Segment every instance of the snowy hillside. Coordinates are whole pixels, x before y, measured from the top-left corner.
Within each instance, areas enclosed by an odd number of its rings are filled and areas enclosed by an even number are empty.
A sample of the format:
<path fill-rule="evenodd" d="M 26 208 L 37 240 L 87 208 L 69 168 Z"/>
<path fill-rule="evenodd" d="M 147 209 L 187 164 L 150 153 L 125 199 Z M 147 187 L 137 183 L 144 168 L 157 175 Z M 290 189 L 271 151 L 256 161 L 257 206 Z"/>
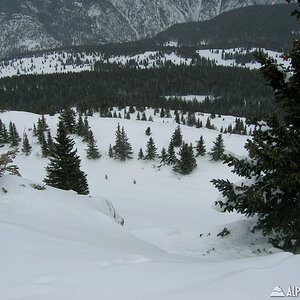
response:
<path fill-rule="evenodd" d="M 165 53 L 157 51 L 148 51 L 144 53 L 130 56 L 128 55 L 105 57 L 104 54 L 97 52 L 90 53 L 50 52 L 29 57 L 19 58 L 0 62 L 0 78 L 17 75 L 44 74 L 75 72 L 89 71 L 94 70 L 94 66 L 96 62 L 113 63 L 135 67 L 141 69 L 158 67 L 162 66 L 168 62 L 178 65 L 184 64 L 189 65 L 196 63 L 192 58 L 185 58 L 181 56 L 174 50 Z M 219 65 L 227 66 L 246 67 L 252 69 L 257 69 L 261 66 L 253 60 L 244 64 L 237 62 L 234 57 L 229 59 L 230 55 L 249 56 L 257 49 L 251 49 L 247 50 L 242 48 L 228 49 L 197 50 L 199 58 L 205 58 L 210 60 Z M 286 65 L 289 63 L 281 58 L 281 53 L 263 49 L 270 56 L 274 58 L 280 63 Z"/>
<path fill-rule="evenodd" d="M 173 118 L 161 118 L 151 109 L 146 109 L 145 114 L 153 117 L 153 122 L 136 120 L 137 113 L 133 113 L 130 120 L 122 118 L 100 118 L 98 113 L 88 118 L 102 157 L 95 161 L 86 159 L 86 145 L 77 135 L 72 135 L 82 161 L 82 170 L 86 171 L 90 190 L 90 196 L 78 195 L 71 191 L 62 191 L 47 186 L 42 190 L 33 189 L 34 184 L 42 184 L 48 159 L 41 157 L 41 148 L 32 134 L 33 125 L 40 116 L 24 112 L 0 112 L 0 119 L 6 124 L 13 120 L 20 134 L 26 131 L 33 149 L 29 156 L 19 153 L 14 162 L 19 165 L 22 178 L 6 175 L 0 178 L 0 258 L 1 262 L 0 281 L 0 299 L 82 300 L 113 299 L 131 300 L 202 299 L 267 299 L 278 284 L 285 293 L 289 287 L 299 284 L 297 276 L 300 257 L 274 249 L 258 231 L 254 234 L 248 230 L 254 223 L 236 214 L 222 214 L 215 209 L 214 203 L 220 195 L 210 182 L 211 178 L 227 178 L 234 181 L 239 180 L 222 162 L 212 162 L 208 154 L 197 158 L 197 167 L 192 174 L 183 176 L 173 172 L 171 166 L 162 166 L 159 159 L 149 161 L 137 160 L 139 147 L 144 149 L 149 138 L 144 132 L 149 125 L 158 151 L 168 146 L 169 140 L 177 125 Z M 208 152 L 211 148 L 222 126 L 234 125 L 236 117 L 223 116 L 210 120 L 218 130 L 181 126 L 184 141 L 195 144 L 202 134 Z M 122 163 L 108 156 L 109 143 L 114 144 L 115 132 L 118 123 L 124 127 L 134 151 L 133 159 Z M 243 146 L 248 136 L 223 134 L 226 150 L 241 156 L 247 154 Z M 46 116 L 46 120 L 54 137 L 59 116 Z M 231 233 L 223 238 L 218 235 L 226 227 Z M 207 120 L 208 114 L 196 114 L 203 123 Z M 125 219 L 124 227 L 117 223 L 121 221 L 116 212 Z M 10 148 L 5 145 L 0 151 L 5 152 Z M 119 114 L 124 115 L 124 109 Z"/>

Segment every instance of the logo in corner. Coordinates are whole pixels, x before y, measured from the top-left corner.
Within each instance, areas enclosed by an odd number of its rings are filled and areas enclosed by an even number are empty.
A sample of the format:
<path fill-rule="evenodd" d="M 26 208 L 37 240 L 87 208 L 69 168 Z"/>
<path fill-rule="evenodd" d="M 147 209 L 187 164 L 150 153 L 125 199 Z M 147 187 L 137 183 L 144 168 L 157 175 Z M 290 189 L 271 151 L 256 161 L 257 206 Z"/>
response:
<path fill-rule="evenodd" d="M 273 290 L 270 296 L 271 297 L 285 297 L 285 295 L 283 291 L 279 285 L 277 285 Z"/>

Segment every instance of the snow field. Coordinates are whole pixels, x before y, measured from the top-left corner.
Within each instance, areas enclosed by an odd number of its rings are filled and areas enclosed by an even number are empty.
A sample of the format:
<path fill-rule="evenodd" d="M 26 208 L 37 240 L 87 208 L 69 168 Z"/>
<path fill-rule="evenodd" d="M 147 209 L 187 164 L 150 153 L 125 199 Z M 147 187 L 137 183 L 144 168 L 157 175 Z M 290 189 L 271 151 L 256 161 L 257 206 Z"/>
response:
<path fill-rule="evenodd" d="M 102 118 L 97 114 L 89 118 L 89 123 L 96 139 L 102 156 L 99 160 L 93 161 L 85 158 L 86 144 L 78 137 L 73 135 L 82 163 L 82 169 L 87 173 L 91 196 L 80 196 L 71 191 L 62 191 L 49 187 L 41 191 L 33 189 L 31 185 L 36 182 L 42 184 L 48 159 L 39 157 L 40 147 L 32 136 L 30 129 L 40 116 L 24 112 L 3 112 L 0 117 L 4 123 L 15 122 L 20 135 L 26 131 L 34 149 L 29 157 L 19 153 L 14 162 L 19 165 L 23 178 L 8 176 L 0 177 L 0 187 L 4 187 L 8 192 L 0 191 L 0 238 L 2 242 L 0 249 L 0 299 L 80 300 L 113 299 L 179 299 L 267 299 L 275 286 L 297 285 L 299 257 L 273 248 L 259 233 L 251 234 L 248 229 L 254 222 L 239 215 L 219 213 L 213 206 L 219 194 L 209 181 L 213 178 L 227 178 L 235 181 L 240 179 L 230 172 L 229 168 L 220 162 L 211 162 L 208 155 L 197 159 L 198 166 L 192 174 L 183 176 L 173 173 L 170 166 L 160 166 L 159 160 L 148 162 L 136 160 L 140 146 L 145 149 L 148 138 L 144 132 L 149 125 L 159 153 L 163 146 L 167 147 L 171 136 L 177 125 L 173 119 L 154 117 L 154 122 L 135 121 L 136 113 L 131 115 L 131 120 Z M 123 163 L 107 157 L 109 143 L 114 144 L 117 123 L 124 127 L 134 151 L 134 158 Z M 219 132 L 202 128 L 181 126 L 184 140 L 195 144 L 202 134 L 208 152 Z M 243 147 L 248 136 L 223 135 L 226 149 L 238 155 L 248 155 Z M 106 200 L 110 201 L 116 210 L 125 220 L 124 228 L 113 220 Z M 217 128 L 227 127 L 236 117 L 223 116 L 212 120 Z M 56 116 L 45 116 L 54 137 L 58 119 Z M 231 234 L 223 238 L 216 236 L 225 226 Z M 149 108 L 146 112 L 147 118 L 154 113 Z M 199 115 L 204 124 L 208 115 Z M 5 146 L 0 151 L 4 152 L 9 148 Z"/>

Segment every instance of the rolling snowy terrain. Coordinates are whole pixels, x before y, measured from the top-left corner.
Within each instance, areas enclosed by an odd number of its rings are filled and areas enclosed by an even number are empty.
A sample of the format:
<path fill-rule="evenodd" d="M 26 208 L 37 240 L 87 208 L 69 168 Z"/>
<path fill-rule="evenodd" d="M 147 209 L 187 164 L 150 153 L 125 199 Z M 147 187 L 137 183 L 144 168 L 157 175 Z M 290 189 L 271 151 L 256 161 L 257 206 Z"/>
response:
<path fill-rule="evenodd" d="M 227 178 L 234 181 L 240 180 L 221 162 L 212 162 L 208 154 L 197 158 L 197 167 L 192 174 L 184 176 L 174 173 L 171 166 L 162 166 L 159 161 L 142 161 L 137 159 L 139 147 L 145 148 L 149 137 L 145 135 L 145 129 L 149 126 L 158 151 L 168 146 L 169 140 L 177 125 L 173 118 L 162 118 L 155 116 L 152 108 L 146 111 L 147 117 L 152 116 L 154 122 L 136 121 L 136 113 L 132 114 L 130 120 L 117 118 L 100 118 L 97 113 L 88 119 L 102 155 L 99 160 L 87 160 L 85 151 L 86 146 L 77 135 L 72 135 L 82 161 L 82 170 L 86 172 L 90 190 L 90 196 L 78 195 L 71 191 L 64 191 L 45 186 L 44 190 L 35 190 L 35 184 L 42 185 L 48 158 L 42 158 L 40 146 L 32 135 L 32 128 L 40 116 L 25 112 L 1 112 L 0 118 L 4 123 L 15 122 L 19 133 L 27 133 L 33 148 L 29 156 L 19 153 L 14 162 L 20 167 L 22 178 L 6 175 L 0 178 L 0 259 L 1 263 L 0 280 L 0 299 L 86 300 L 139 299 L 185 299 L 221 299 L 236 300 L 269 299 L 271 293 L 278 284 L 285 294 L 289 286 L 299 285 L 298 277 L 300 257 L 272 247 L 259 232 L 251 233 L 249 229 L 254 222 L 236 214 L 224 214 L 217 211 L 213 205 L 220 195 L 210 182 L 211 178 Z M 108 157 L 109 143 L 114 144 L 117 123 L 124 127 L 134 151 L 133 159 L 124 163 Z M 195 144 L 202 134 L 208 152 L 220 131 L 181 125 L 184 141 Z M 240 156 L 247 155 L 244 144 L 248 136 L 223 134 L 226 150 Z M 211 120 L 218 130 L 235 122 L 235 117 L 223 116 Z M 58 117 L 45 115 L 53 136 L 55 136 Z M 224 237 L 217 236 L 226 227 L 231 233 Z M 201 121 L 205 124 L 208 114 L 197 114 Z M 0 148 L 0 153 L 6 152 L 10 147 Z M 123 217 L 126 224 L 121 225 Z"/>
<path fill-rule="evenodd" d="M 190 65 L 195 62 L 190 58 L 185 58 L 178 55 L 175 50 L 167 53 L 161 53 L 158 51 L 148 51 L 144 53 L 133 55 L 112 56 L 106 59 L 103 54 L 98 52 L 88 53 L 54 52 L 48 52 L 43 54 L 39 54 L 28 57 L 14 59 L 0 62 L 0 78 L 17 75 L 44 74 L 90 71 L 94 69 L 95 62 L 112 63 L 133 66 L 140 69 L 159 67 L 168 62 L 178 65 L 184 64 Z M 261 65 L 253 61 L 245 64 L 237 63 L 235 59 L 225 59 L 224 55 L 234 54 L 243 55 L 253 53 L 256 49 L 249 49 L 238 48 L 234 49 L 217 49 L 197 50 L 198 57 L 209 59 L 218 65 L 236 67 L 246 67 L 252 69 L 258 69 Z M 278 62 L 286 66 L 288 65 L 288 61 L 284 61 L 279 52 L 271 51 L 266 49 L 262 49 L 271 57 L 275 58 Z"/>

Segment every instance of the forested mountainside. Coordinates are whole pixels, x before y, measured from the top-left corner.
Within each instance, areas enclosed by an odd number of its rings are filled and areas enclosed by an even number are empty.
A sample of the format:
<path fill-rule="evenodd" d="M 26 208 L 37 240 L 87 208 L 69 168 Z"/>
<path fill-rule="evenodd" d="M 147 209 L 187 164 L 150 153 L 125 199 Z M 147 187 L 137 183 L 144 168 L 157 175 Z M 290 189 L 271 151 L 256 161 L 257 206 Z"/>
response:
<path fill-rule="evenodd" d="M 156 41 L 163 42 L 176 41 L 181 45 L 190 45 L 200 47 L 225 48 L 240 47 L 261 47 L 269 49 L 284 50 L 290 47 L 292 39 L 300 35 L 300 30 L 299 23 L 296 19 L 290 17 L 291 13 L 298 5 L 290 5 L 280 4 L 282 5 L 262 6 L 252 6 L 236 9 L 222 14 L 208 21 L 196 22 L 191 22 L 183 24 L 175 24 L 165 31 L 159 33 L 156 37 Z"/>
<path fill-rule="evenodd" d="M 32 50 L 46 49 L 64 46 L 128 41 L 152 36 L 176 23 L 204 20 L 209 19 L 229 10 L 255 4 L 269 4 L 280 3 L 280 0 L 213 0 L 193 0 L 189 1 L 179 0 L 160 0 L 156 1 L 142 0 L 90 0 L 86 1 L 72 0 L 28 0 L 24 1 L 18 0 L 3 0 L 0 4 L 0 57 L 7 56 Z"/>

